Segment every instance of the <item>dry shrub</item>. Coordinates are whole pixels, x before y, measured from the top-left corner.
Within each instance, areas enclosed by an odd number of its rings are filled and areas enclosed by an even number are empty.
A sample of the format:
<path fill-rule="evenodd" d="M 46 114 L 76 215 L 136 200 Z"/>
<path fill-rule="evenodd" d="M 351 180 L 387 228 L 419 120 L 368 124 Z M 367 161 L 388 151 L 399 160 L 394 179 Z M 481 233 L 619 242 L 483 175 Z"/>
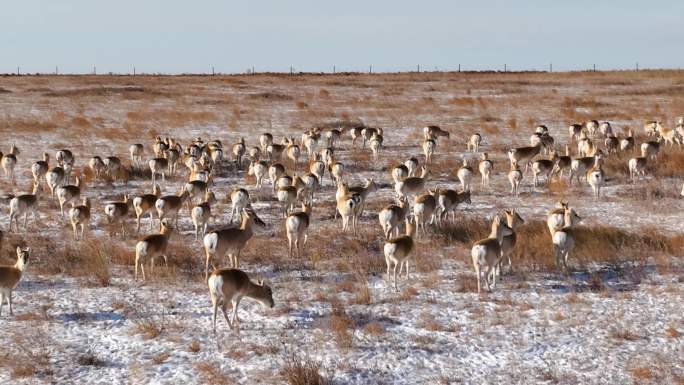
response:
<path fill-rule="evenodd" d="M 454 281 L 455 285 L 455 292 L 464 293 L 477 293 L 477 280 L 474 274 L 473 275 L 465 274 L 460 274 L 455 277 Z"/>
<path fill-rule="evenodd" d="M 670 326 L 666 329 L 665 334 L 670 338 L 678 338 L 682 335 L 681 334 L 675 327 L 671 326 Z"/>
<path fill-rule="evenodd" d="M 168 352 L 162 352 L 152 357 L 152 362 L 156 365 L 160 365 L 164 363 L 171 355 L 171 353 L 167 351 Z"/>
<path fill-rule="evenodd" d="M 301 110 L 308 108 L 309 106 L 306 102 L 302 101 L 297 101 L 295 104 L 296 107 Z"/>
<path fill-rule="evenodd" d="M 335 340 L 339 348 L 344 349 L 350 349 L 353 345 L 353 332 L 355 325 L 353 319 L 348 315 L 343 306 L 339 303 L 334 303 L 332 313 L 328 320 L 328 328 L 335 336 Z"/>
<path fill-rule="evenodd" d="M 201 377 L 203 383 L 209 384 L 226 385 L 232 385 L 236 383 L 229 377 L 220 367 L 218 363 L 201 362 L 196 365 L 195 369 Z"/>
<path fill-rule="evenodd" d="M 386 330 L 382 323 L 378 322 L 370 322 L 365 326 L 364 331 L 368 334 L 372 335 L 377 336 L 383 335 L 386 331 Z"/>
<path fill-rule="evenodd" d="M 617 330 L 619 329 L 614 329 L 610 334 L 612 338 L 619 340 L 631 341 L 635 341 L 643 338 L 642 336 L 630 330 L 625 329 Z"/>
<path fill-rule="evenodd" d="M 93 127 L 92 126 L 92 125 L 88 119 L 83 116 L 77 116 L 72 119 L 71 124 L 77 128 L 81 129 L 85 129 Z"/>
<path fill-rule="evenodd" d="M 330 93 L 329 91 L 325 89 L 321 89 L 319 92 L 319 97 L 323 98 L 327 98 L 330 97 Z"/>
<path fill-rule="evenodd" d="M 160 312 L 157 314 L 151 310 L 145 304 L 130 306 L 127 309 L 128 317 L 132 319 L 135 330 L 138 334 L 142 334 L 145 339 L 153 339 L 159 336 L 167 329 L 168 323 L 166 315 L 166 310 L 162 307 Z"/>
<path fill-rule="evenodd" d="M 295 353 L 291 353 L 284 356 L 281 364 L 280 373 L 286 380 L 289 385 L 328 385 L 332 383 L 320 372 L 328 370 L 319 362 L 314 360 L 309 356 Z"/>
<path fill-rule="evenodd" d="M 201 345 L 199 341 L 198 340 L 194 340 L 189 344 L 188 349 L 188 351 L 192 353 L 198 353 L 201 349 Z"/>
<path fill-rule="evenodd" d="M 59 347 L 55 340 L 53 340 L 50 333 L 39 327 L 28 327 L 20 329 L 20 333 L 11 334 L 11 341 L 5 341 L 2 351 L 0 353 L 0 368 L 4 368 L 10 372 L 10 378 L 14 379 L 30 377 L 41 375 L 50 375 L 52 372 L 50 368 L 50 355 L 46 348 L 49 346 L 57 348 Z"/>
<path fill-rule="evenodd" d="M 655 376 L 653 372 L 650 368 L 646 367 L 634 367 L 629 370 L 631 374 L 634 379 L 642 381 L 647 380 L 652 380 L 656 377 Z"/>

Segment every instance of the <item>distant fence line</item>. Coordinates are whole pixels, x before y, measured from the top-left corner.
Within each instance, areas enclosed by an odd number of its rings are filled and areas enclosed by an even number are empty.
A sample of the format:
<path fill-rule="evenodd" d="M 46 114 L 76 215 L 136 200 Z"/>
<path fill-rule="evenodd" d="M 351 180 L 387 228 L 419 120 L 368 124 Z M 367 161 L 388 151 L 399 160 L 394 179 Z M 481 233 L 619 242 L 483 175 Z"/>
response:
<path fill-rule="evenodd" d="M 208 72 L 140 72 L 134 65 L 129 72 L 98 72 L 96 66 L 89 72 L 60 72 L 56 65 L 54 72 L 22 72 L 20 65 L 14 72 L 0 73 L 0 76 L 53 76 L 57 75 L 74 76 L 104 75 L 109 76 L 236 76 L 266 74 L 283 75 L 303 75 L 307 74 L 322 75 L 357 74 L 391 74 L 414 73 L 519 73 L 547 73 L 554 72 L 553 62 L 542 69 L 531 68 L 510 70 L 508 64 L 504 63 L 499 69 L 465 69 L 459 64 L 453 68 L 426 67 L 419 64 L 413 69 L 390 71 L 374 71 L 373 66 L 369 65 L 367 70 L 340 70 L 336 65 L 332 65 L 330 71 L 301 71 L 290 65 L 289 70 L 280 72 L 271 70 L 257 71 L 253 65 L 241 72 L 217 72 L 213 65 Z M 562 70 L 557 72 L 635 71 L 646 70 L 670 70 L 677 71 L 681 68 L 640 68 L 638 61 L 632 68 L 615 68 L 597 69 L 596 63 L 584 68 Z"/>

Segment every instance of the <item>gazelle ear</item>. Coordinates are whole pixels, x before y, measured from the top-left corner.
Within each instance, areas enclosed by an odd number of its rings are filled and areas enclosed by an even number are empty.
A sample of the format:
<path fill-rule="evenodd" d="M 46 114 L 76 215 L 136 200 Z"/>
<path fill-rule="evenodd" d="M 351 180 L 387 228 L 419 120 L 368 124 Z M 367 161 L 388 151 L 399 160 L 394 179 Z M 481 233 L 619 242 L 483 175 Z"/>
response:
<path fill-rule="evenodd" d="M 261 279 L 257 281 L 257 283 L 259 286 L 263 286 L 264 285 L 264 281 L 265 280 Z"/>
<path fill-rule="evenodd" d="M 17 246 L 16 251 L 18 257 L 21 254 L 22 250 L 20 246 Z"/>

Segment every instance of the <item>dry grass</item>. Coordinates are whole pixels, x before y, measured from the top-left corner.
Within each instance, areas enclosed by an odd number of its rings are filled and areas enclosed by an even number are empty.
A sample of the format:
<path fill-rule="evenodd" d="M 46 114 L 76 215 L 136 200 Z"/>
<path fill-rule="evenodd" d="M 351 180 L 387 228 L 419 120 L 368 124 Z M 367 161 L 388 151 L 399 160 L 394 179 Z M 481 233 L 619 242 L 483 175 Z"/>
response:
<path fill-rule="evenodd" d="M 219 367 L 221 366 L 217 363 L 201 362 L 195 366 L 195 370 L 199 375 L 203 382 L 208 384 L 227 385 L 232 385 L 236 383 Z"/>
<path fill-rule="evenodd" d="M 281 363 L 280 373 L 290 385 L 327 385 L 332 383 L 321 372 L 327 369 L 319 362 L 313 360 L 310 356 L 292 353 L 283 356 Z"/>

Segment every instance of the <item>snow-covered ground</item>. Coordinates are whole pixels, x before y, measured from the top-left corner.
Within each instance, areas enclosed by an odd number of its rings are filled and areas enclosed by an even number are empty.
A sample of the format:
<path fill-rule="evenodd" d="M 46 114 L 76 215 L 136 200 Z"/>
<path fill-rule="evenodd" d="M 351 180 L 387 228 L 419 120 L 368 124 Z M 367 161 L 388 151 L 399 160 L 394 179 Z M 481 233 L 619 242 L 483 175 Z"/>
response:
<path fill-rule="evenodd" d="M 281 371 L 287 358 L 294 354 L 322 365 L 321 372 L 337 384 L 561 383 L 623 384 L 635 382 L 678 383 L 684 379 L 684 322 L 681 309 L 683 289 L 681 255 L 667 256 L 667 269 L 649 255 L 637 263 L 608 267 L 593 263 L 576 270 L 570 277 L 518 268 L 490 294 L 473 293 L 475 277 L 468 260 L 467 245 L 448 244 L 434 235 L 418 237 L 417 264 L 409 281 L 400 278 L 400 292 L 386 289 L 377 209 L 393 201 L 394 195 L 388 168 L 412 155 L 420 156 L 421 124 L 437 123 L 453 132 L 450 141 L 440 141 L 428 187 L 459 188 L 455 173 L 465 152 L 465 135 L 480 129 L 472 123 L 475 116 L 500 114 L 503 123 L 514 113 L 506 104 L 515 100 L 527 114 L 537 110 L 561 145 L 567 139 L 566 120 L 556 115 L 552 105 L 524 101 L 519 94 L 502 95 L 487 82 L 453 86 L 442 80 L 400 83 L 400 95 L 349 85 L 315 83 L 328 80 L 279 80 L 221 84 L 192 79 L 177 85 L 158 78 L 158 89 L 178 96 L 153 99 L 98 96 L 83 98 L 48 98 L 31 88 L 77 89 L 89 86 L 86 80 L 58 78 L 33 86 L 30 80 L 13 80 L 0 86 L 13 92 L 0 94 L 6 122 L 25 117 L 59 122 L 57 129 L 4 131 L 20 149 L 17 186 L 1 177 L 0 188 L 13 193 L 29 190 L 31 164 L 43 153 L 70 147 L 76 154 L 78 168 L 92 156 L 118 155 L 126 161 L 128 144 L 141 141 L 149 149 L 155 134 L 176 137 L 183 144 L 198 136 L 222 140 L 227 150 L 242 135 L 251 147 L 262 131 L 299 138 L 302 129 L 319 122 L 335 121 L 342 113 L 385 128 L 385 147 L 376 163 L 344 137 L 336 156 L 353 171 L 347 174 L 351 184 L 360 184 L 363 178 L 374 178 L 382 187 L 371 195 L 357 235 L 340 233 L 341 222 L 333 219 L 333 189 L 328 178 L 316 199 L 309 243 L 301 260 L 289 260 L 278 204 L 271 200 L 269 187 L 255 188 L 245 172 L 230 169 L 215 180 L 220 203 L 214 208 L 214 225 L 228 224 L 230 204 L 224 201 L 234 187 L 248 187 L 257 213 L 270 226 L 257 229 L 241 261 L 241 268 L 272 286 L 276 307 L 268 310 L 248 299 L 241 304 L 242 331 L 238 337 L 219 316 L 217 335 L 212 332 L 210 299 L 203 278 L 203 251 L 184 208 L 173 242 L 170 272 L 160 266 L 158 275 L 145 283 L 133 281 L 133 265 L 111 264 L 108 287 L 70 273 L 43 274 L 51 256 L 72 242 L 70 227 L 59 218 L 59 206 L 48 198 L 41 199 L 38 223 L 30 223 L 31 230 L 46 238 L 35 248 L 27 272 L 14 294 L 14 317 L 5 306 L 0 322 L 0 383 L 120 384 L 286 383 Z M 593 201 L 586 183 L 558 193 L 531 186 L 531 178 L 524 179 L 521 198 L 511 198 L 505 174 L 508 169 L 504 148 L 528 144 L 531 129 L 512 130 L 506 135 L 484 133 L 483 149 L 496 161 L 491 191 L 482 191 L 475 173 L 472 203 L 459 208 L 463 217 L 487 219 L 503 208 L 517 208 L 524 220 L 544 220 L 546 212 L 561 198 L 569 199 L 587 226 L 615 226 L 633 232 L 654 228 L 669 236 L 681 234 L 683 201 L 677 197 L 683 176 L 651 181 L 667 193 L 656 202 L 643 201 L 624 177 L 609 180 L 604 199 Z M 127 185 L 89 183 L 85 193 L 94 201 L 93 237 L 104 246 L 113 245 L 133 254 L 135 239 L 110 236 L 102 217 L 102 202 L 151 189 L 149 180 L 132 179 Z M 142 111 L 165 116 L 176 107 L 180 111 L 211 111 L 216 118 L 167 128 L 163 119 L 149 121 L 149 129 L 123 129 Z M 582 95 L 591 84 L 561 78 L 549 86 L 533 85 L 529 92 L 540 96 L 552 86 L 559 96 Z M 462 117 L 448 100 L 466 95 L 490 97 L 489 105 Z M 5 234 L 2 259 L 9 264 L 16 243 L 32 244 L 31 234 Z M 265 91 L 294 97 L 283 102 L 257 102 L 244 96 Z M 177 193 L 185 179 L 185 171 L 162 187 L 166 193 Z M 405 106 L 406 112 L 377 113 L 379 102 Z M 74 131 L 71 116 L 86 116 L 93 126 Z M 411 103 L 426 103 L 419 92 L 428 93 L 435 106 L 416 111 Z M 191 267 L 181 269 L 174 258 L 191 260 Z M 1 210 L 0 223 L 8 223 L 8 210 Z M 306 99 L 309 112 L 294 104 Z M 505 106 L 495 110 L 495 96 Z M 198 103 L 225 99 L 228 103 Z M 331 96 L 318 92 L 324 86 Z M 638 124 L 626 119 L 619 124 Z"/>

